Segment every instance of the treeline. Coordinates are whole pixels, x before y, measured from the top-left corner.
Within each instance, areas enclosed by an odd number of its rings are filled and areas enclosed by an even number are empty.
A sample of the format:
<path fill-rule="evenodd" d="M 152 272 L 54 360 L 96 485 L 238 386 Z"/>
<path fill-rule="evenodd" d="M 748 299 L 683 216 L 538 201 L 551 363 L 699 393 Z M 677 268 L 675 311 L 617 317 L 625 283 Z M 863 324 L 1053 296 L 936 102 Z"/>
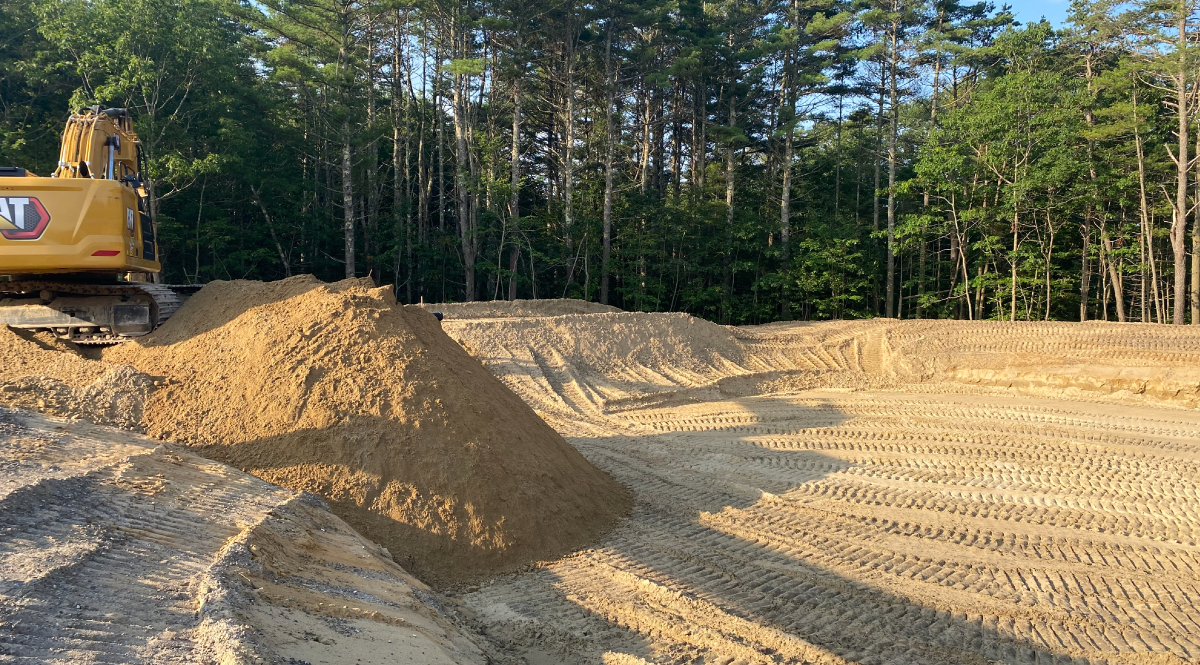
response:
<path fill-rule="evenodd" d="M 728 323 L 866 316 L 1125 320 L 1200 324 L 1200 133 L 1196 127 L 1200 90 L 1197 2 L 1076 1 L 1067 27 L 1016 23 L 1006 8 L 947 0 L 617 0 L 592 2 L 528 0 L 0 0 L 0 162 L 47 174 L 56 164 L 60 128 L 69 109 L 96 103 L 131 107 L 150 163 L 166 281 L 187 282 L 313 273 L 325 279 L 370 275 L 407 302 L 575 296 L 637 310 L 683 310 Z"/>

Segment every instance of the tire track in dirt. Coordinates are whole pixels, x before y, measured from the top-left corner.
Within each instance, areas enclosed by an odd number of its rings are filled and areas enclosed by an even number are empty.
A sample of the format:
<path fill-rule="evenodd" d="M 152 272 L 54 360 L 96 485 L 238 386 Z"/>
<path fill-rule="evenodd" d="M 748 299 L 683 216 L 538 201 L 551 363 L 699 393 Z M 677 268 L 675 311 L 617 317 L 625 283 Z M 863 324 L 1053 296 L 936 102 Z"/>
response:
<path fill-rule="evenodd" d="M 383 638 L 357 641 L 375 657 L 422 654 L 429 663 L 482 663 L 485 658 L 445 618 L 419 600 L 429 589 L 408 576 L 385 553 L 366 549 L 368 542 L 331 514 L 321 501 L 272 485 L 237 470 L 129 432 L 0 408 L 0 637 L 0 663 L 285 663 L 294 655 L 312 656 L 314 649 L 331 662 L 355 662 L 354 642 L 337 647 L 332 635 L 339 629 Z M 272 559 L 291 558 L 287 567 L 269 565 Z M 362 590 L 369 589 L 389 600 L 370 599 Z M 292 628 L 304 620 L 305 632 Z"/>
<path fill-rule="evenodd" d="M 1106 325 L 930 326 L 923 322 L 865 322 L 725 329 L 743 349 L 724 376 L 745 378 L 772 371 L 807 377 L 820 370 L 836 384 L 756 395 L 730 392 L 717 370 L 692 376 L 664 371 L 642 347 L 604 364 L 565 349 L 586 345 L 586 316 L 552 326 L 585 337 L 556 342 L 552 335 L 511 334 L 506 321 L 449 323 L 446 330 L 478 354 L 592 461 L 634 490 L 634 515 L 596 547 L 520 575 L 504 577 L 462 595 L 478 626 L 511 662 L 591 663 L 626 655 L 655 663 L 863 663 L 1168 664 L 1200 661 L 1200 415 L 1189 409 L 1152 405 L 1137 396 L 1101 404 L 1064 391 L 1059 399 L 934 378 L 972 356 L 988 367 L 998 358 L 1091 358 L 1163 367 L 1200 361 L 1200 334 L 1173 343 L 1157 331 Z M 537 377 L 502 358 L 542 358 Z M 897 348 L 931 348 L 927 358 L 898 355 Z M 903 380 L 862 390 L 883 374 Z M 539 321 L 528 318 L 517 328 L 530 331 Z"/>

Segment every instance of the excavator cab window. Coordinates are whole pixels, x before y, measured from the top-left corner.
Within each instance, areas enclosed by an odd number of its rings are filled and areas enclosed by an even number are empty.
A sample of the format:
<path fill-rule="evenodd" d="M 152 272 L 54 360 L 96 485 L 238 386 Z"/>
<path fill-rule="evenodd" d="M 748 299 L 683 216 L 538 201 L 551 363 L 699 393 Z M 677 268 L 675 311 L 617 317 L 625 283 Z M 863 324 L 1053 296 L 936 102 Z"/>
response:
<path fill-rule="evenodd" d="M 149 261 L 156 261 L 154 227 L 149 208 L 149 197 L 142 195 L 139 191 L 138 198 L 138 209 L 143 243 L 142 258 Z M 146 171 L 145 160 L 140 145 L 137 148 L 137 159 L 139 174 L 139 190 L 143 182 Z"/>
<path fill-rule="evenodd" d="M 146 260 L 152 261 L 156 260 L 154 231 L 151 217 L 148 210 L 148 197 L 138 196 L 138 208 L 142 235 L 143 245 L 142 258 Z"/>
<path fill-rule="evenodd" d="M 27 173 L 25 168 L 19 167 L 0 167 L 0 177 L 26 177 Z"/>

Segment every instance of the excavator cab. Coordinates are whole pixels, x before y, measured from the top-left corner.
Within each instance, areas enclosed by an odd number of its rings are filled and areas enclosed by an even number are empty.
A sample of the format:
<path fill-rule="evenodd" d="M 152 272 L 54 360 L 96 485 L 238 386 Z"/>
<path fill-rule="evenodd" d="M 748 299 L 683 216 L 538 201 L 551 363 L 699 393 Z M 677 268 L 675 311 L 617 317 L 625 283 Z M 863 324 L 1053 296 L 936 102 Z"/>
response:
<path fill-rule="evenodd" d="M 74 273 L 134 274 L 134 281 L 161 271 L 148 196 L 141 174 L 144 170 L 141 146 L 126 108 L 99 109 L 98 105 L 71 115 L 64 130 L 58 166 L 49 178 L 39 177 L 19 167 L 0 168 L 0 275 L 36 275 Z"/>
<path fill-rule="evenodd" d="M 64 130 L 57 169 L 48 177 L 40 177 L 20 167 L 0 167 L 0 323 L 20 328 L 49 330 L 60 338 L 81 343 L 109 344 L 151 332 L 179 306 L 179 296 L 172 288 L 148 283 L 161 269 L 149 196 L 144 179 L 145 161 L 127 109 L 94 106 L 70 115 Z"/>

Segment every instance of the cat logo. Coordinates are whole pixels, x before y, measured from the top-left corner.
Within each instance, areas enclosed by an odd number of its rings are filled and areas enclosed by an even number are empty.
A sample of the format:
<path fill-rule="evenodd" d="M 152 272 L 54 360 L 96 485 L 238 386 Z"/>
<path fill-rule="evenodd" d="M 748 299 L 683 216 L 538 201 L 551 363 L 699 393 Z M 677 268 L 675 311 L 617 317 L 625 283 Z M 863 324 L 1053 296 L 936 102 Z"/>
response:
<path fill-rule="evenodd" d="M 50 221 L 50 215 L 39 199 L 32 197 L 0 197 L 0 236 L 9 240 L 36 240 L 40 238 Z"/>

